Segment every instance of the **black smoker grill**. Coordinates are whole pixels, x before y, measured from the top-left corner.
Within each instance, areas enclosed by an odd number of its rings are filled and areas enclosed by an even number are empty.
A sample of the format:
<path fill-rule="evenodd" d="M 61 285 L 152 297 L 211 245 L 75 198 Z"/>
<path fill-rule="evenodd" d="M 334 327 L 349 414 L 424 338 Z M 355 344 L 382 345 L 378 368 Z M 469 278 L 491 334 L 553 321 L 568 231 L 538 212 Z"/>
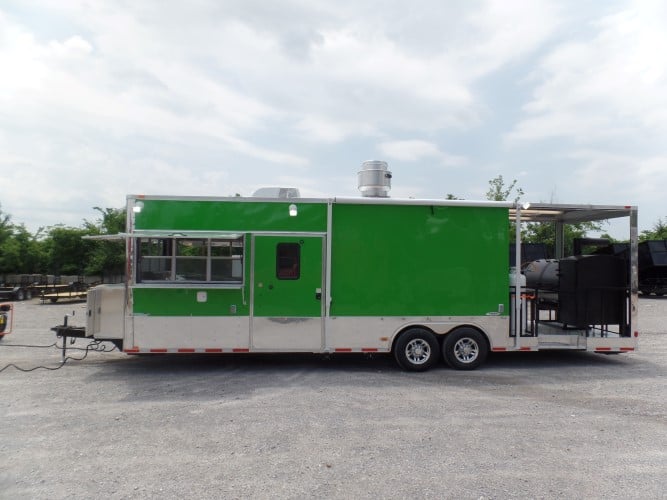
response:
<path fill-rule="evenodd" d="M 559 259 L 543 259 L 532 262 L 524 268 L 527 289 L 534 289 L 538 308 L 557 311 L 557 319 L 563 326 L 584 329 L 598 325 L 604 332 L 609 325 L 619 325 L 621 336 L 628 335 L 628 309 L 629 286 L 627 262 L 624 258 L 612 255 L 580 255 Z"/>
<path fill-rule="evenodd" d="M 628 282 L 626 264 L 623 259 L 609 255 L 587 255 L 571 257 L 559 260 L 559 287 L 558 291 L 559 311 L 559 319 L 564 324 L 584 328 L 590 325 L 600 325 L 621 324 L 625 323 L 625 307 Z"/>

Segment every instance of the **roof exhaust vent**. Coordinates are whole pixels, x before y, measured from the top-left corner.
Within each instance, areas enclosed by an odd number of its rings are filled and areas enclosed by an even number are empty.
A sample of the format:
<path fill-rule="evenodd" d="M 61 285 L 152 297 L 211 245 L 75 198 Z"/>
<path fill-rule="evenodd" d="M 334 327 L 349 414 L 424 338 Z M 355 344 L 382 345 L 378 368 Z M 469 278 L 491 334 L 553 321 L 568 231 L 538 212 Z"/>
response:
<path fill-rule="evenodd" d="M 388 197 L 388 193 L 391 188 L 391 182 L 392 174 L 388 169 L 388 164 L 384 161 L 369 160 L 362 163 L 361 169 L 358 173 L 358 188 L 361 192 L 362 196 L 367 197 L 379 197 L 383 198 Z"/>
<path fill-rule="evenodd" d="M 264 187 L 258 189 L 253 193 L 252 197 L 267 198 L 300 198 L 300 193 L 297 188 L 281 187 Z"/>

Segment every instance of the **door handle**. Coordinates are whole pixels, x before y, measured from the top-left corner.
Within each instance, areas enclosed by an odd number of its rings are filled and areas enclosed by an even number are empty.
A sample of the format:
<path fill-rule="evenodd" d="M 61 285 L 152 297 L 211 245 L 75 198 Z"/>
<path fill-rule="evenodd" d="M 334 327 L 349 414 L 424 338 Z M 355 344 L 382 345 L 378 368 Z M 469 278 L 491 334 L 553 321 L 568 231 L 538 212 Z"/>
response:
<path fill-rule="evenodd" d="M 318 288 L 317 290 L 316 288 L 315 296 L 316 300 L 321 300 L 322 296 L 322 292 L 320 288 Z"/>

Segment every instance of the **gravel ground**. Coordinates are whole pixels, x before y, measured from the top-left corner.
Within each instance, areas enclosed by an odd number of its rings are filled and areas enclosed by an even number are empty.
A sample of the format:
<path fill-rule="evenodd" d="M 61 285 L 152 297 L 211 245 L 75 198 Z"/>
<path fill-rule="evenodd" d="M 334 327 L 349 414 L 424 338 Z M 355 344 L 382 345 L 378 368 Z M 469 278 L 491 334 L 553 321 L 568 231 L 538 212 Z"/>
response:
<path fill-rule="evenodd" d="M 11 367 L 0 373 L 0 459 L 0 498 L 328 498 L 667 498 L 667 464 L 666 371 L 667 365 L 667 298 L 640 299 L 640 352 L 615 356 L 576 352 L 509 353 L 493 355 L 481 369 L 469 373 L 440 368 L 421 374 L 401 372 L 390 357 L 285 355 L 191 356 L 129 356 L 118 352 L 89 354 L 84 361 L 71 361 L 58 371 L 37 370 L 26 374 Z M 64 314 L 75 309 L 79 321 L 85 311 L 82 304 L 48 304 L 16 303 L 14 332 L 0 343 L 0 368 L 12 362 L 22 367 L 59 366 L 60 352 L 55 349 L 21 348 L 18 344 L 50 345 L 55 339 L 49 327 L 61 323 Z M 80 340 L 72 347 L 85 347 Z"/>

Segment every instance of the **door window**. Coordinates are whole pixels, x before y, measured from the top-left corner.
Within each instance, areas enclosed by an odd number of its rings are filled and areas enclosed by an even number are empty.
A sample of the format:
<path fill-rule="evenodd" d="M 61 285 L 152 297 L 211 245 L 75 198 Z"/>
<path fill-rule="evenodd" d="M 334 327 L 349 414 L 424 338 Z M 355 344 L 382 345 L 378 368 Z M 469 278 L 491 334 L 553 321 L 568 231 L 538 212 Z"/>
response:
<path fill-rule="evenodd" d="M 298 280 L 300 277 L 300 245 L 297 243 L 277 243 L 276 258 L 276 278 L 283 280 Z"/>

